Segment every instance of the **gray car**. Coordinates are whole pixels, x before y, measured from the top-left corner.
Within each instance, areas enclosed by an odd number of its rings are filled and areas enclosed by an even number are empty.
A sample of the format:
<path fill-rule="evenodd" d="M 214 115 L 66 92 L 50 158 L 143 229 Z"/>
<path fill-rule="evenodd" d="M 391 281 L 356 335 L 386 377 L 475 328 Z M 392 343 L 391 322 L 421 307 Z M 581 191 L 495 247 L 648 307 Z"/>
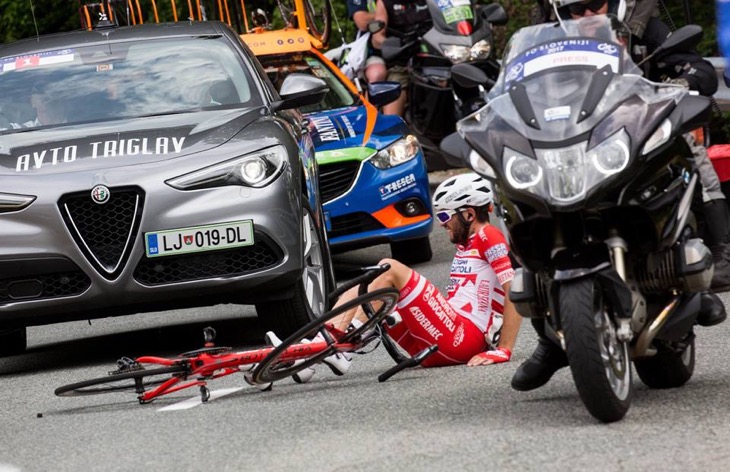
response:
<path fill-rule="evenodd" d="M 319 78 L 295 75 L 277 93 L 252 54 L 232 29 L 216 21 L 107 28 L 45 36 L 0 46 L 0 354 L 21 353 L 26 347 L 26 326 L 223 303 L 255 304 L 259 318 L 283 336 L 327 309 L 327 294 L 334 282 L 318 187 L 318 176 L 312 141 L 297 107 L 317 103 L 328 89 Z"/>

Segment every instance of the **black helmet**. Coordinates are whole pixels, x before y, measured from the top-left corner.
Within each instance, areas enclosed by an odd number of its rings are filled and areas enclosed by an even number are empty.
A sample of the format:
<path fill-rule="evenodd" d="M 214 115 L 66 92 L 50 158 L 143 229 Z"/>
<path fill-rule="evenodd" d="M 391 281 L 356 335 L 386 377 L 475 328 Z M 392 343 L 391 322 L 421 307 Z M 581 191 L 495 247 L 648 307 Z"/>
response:
<path fill-rule="evenodd" d="M 584 4 L 590 9 L 591 6 L 598 8 L 608 3 L 608 13 L 616 17 L 619 21 L 623 21 L 626 15 L 627 6 L 626 4 L 626 0 L 546 0 L 549 4 L 557 9 L 558 13 L 562 19 L 570 19 L 571 17 L 569 9 L 569 5 L 578 4 Z"/>

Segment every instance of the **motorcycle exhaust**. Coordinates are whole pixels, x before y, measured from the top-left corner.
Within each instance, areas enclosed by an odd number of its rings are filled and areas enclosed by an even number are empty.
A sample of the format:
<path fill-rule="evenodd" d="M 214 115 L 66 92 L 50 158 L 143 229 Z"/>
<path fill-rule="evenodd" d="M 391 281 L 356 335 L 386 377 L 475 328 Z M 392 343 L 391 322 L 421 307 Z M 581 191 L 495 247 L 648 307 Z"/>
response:
<path fill-rule="evenodd" d="M 684 339 L 695 323 L 700 307 L 700 293 L 677 295 L 660 313 L 645 330 L 641 332 L 634 347 L 633 358 L 648 356 L 655 354 L 648 348 L 654 339 L 659 339 L 676 342 Z"/>

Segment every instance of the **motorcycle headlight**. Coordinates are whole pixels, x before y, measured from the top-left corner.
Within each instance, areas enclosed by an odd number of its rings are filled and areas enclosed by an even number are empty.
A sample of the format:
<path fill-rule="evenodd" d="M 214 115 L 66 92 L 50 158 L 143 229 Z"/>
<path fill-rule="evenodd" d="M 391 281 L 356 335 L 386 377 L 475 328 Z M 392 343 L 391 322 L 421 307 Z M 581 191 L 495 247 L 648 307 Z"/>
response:
<path fill-rule="evenodd" d="M 642 150 L 642 155 L 645 155 L 656 149 L 662 145 L 667 142 L 671 135 L 672 129 L 671 122 L 665 119 L 661 125 L 657 129 L 647 141 Z"/>
<path fill-rule="evenodd" d="M 461 63 L 467 61 L 470 57 L 470 48 L 466 46 L 460 45 L 441 45 L 445 56 L 455 64 Z"/>
<path fill-rule="evenodd" d="M 609 177 L 620 172 L 625 169 L 629 162 L 630 156 L 630 139 L 625 130 L 622 129 L 588 151 L 586 141 L 562 148 L 535 150 L 539 166 L 545 170 L 545 181 L 547 188 L 535 188 L 533 192 L 543 194 L 547 192 L 550 197 L 558 202 L 566 203 L 575 201 L 583 197 L 587 191 Z"/>
<path fill-rule="evenodd" d="M 476 43 L 470 48 L 470 60 L 484 60 L 488 58 L 490 54 L 491 50 L 491 45 L 489 41 L 485 40 L 481 40 Z"/>
<path fill-rule="evenodd" d="M 193 190 L 231 185 L 245 186 L 257 188 L 266 186 L 280 174 L 286 160 L 286 151 L 283 146 L 278 145 L 201 169 L 166 181 L 171 187 L 181 190 Z"/>
<path fill-rule="evenodd" d="M 4 193 L 0 193 L 0 213 L 18 211 L 28 207 L 37 198 L 36 196 L 12 194 Z"/>
<path fill-rule="evenodd" d="M 370 160 L 376 168 L 383 169 L 391 168 L 409 161 L 415 158 L 420 150 L 420 145 L 416 137 L 412 135 L 409 135 L 404 138 L 400 139 L 389 146 L 381 150 L 373 156 Z"/>
<path fill-rule="evenodd" d="M 508 181 L 511 186 L 516 189 L 524 189 L 535 186 L 542 180 L 543 174 L 543 170 L 535 159 L 531 158 L 509 148 L 505 148 L 505 174 Z"/>
<path fill-rule="evenodd" d="M 604 141 L 589 151 L 588 152 L 588 160 L 593 163 L 598 171 L 608 176 L 619 172 L 625 168 L 629 161 L 629 150 L 628 146 L 629 140 L 627 133 L 623 129 L 611 137 Z"/>

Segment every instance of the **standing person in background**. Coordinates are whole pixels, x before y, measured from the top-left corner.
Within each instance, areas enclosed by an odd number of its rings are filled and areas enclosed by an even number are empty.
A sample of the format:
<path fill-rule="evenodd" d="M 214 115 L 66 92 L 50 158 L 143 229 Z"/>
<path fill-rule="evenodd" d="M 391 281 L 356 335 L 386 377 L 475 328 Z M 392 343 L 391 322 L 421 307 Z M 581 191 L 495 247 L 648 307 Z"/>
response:
<path fill-rule="evenodd" d="M 368 24 L 375 19 L 376 0 L 347 0 L 348 15 L 353 21 L 357 29 L 356 40 L 365 34 L 369 35 L 368 28 Z M 380 56 L 379 52 L 370 46 L 364 68 L 364 75 L 368 83 L 376 82 L 386 80 L 387 72 L 385 61 Z"/>
<path fill-rule="evenodd" d="M 426 0 L 377 0 L 375 14 L 375 19 L 383 21 L 386 27 L 372 36 L 372 45 L 377 49 L 381 49 L 386 38 L 395 36 L 407 41 L 414 38 L 428 30 L 432 23 Z M 409 57 L 404 56 L 386 60 L 388 80 L 400 82 L 402 86 L 401 95 L 396 101 L 384 106 L 382 112 L 386 114 L 395 114 L 403 116 L 407 99 L 407 92 L 409 83 L 407 65 Z"/>

